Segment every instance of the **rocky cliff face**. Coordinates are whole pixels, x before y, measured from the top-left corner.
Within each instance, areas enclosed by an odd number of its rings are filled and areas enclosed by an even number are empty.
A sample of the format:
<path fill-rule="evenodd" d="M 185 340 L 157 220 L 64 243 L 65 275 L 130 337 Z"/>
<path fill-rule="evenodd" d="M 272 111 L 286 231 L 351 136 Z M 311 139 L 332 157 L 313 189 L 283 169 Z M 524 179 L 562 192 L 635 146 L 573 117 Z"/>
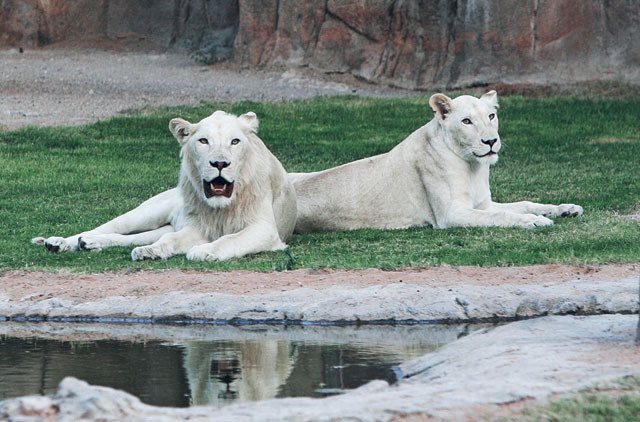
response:
<path fill-rule="evenodd" d="M 228 60 L 247 67 L 308 67 L 322 72 L 348 74 L 368 81 L 419 89 L 464 87 L 499 82 L 559 83 L 586 80 L 619 80 L 640 84 L 640 8 L 635 0 L 595 0 L 584 2 L 568 0 L 338 0 L 293 1 L 267 0 L 93 0 L 0 0 L 0 46 L 42 46 L 64 41 L 139 38 L 163 47 L 188 51 L 206 63 Z"/>

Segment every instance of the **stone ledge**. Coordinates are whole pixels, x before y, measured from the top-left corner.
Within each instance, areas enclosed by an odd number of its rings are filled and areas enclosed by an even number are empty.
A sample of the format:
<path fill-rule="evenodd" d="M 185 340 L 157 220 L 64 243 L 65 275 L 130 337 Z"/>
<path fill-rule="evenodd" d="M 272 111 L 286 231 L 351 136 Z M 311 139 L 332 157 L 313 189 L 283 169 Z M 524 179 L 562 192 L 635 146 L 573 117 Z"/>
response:
<path fill-rule="evenodd" d="M 490 322 L 509 321 L 547 315 L 589 315 L 638 312 L 638 281 L 636 276 L 616 281 L 574 281 L 570 282 L 520 285 L 505 284 L 486 286 L 468 284 L 451 287 L 427 287 L 407 283 L 365 287 L 343 286 L 331 286 L 323 288 L 300 288 L 284 292 L 241 296 L 218 293 L 193 293 L 177 291 L 161 295 L 141 297 L 115 296 L 92 301 L 52 298 L 27 297 L 20 300 L 11 300 L 0 294 L 0 315 L 6 319 L 56 321 L 121 322 L 164 322 L 234 324 L 254 324 L 258 323 L 311 325 L 316 324 L 367 324 L 455 322 Z"/>

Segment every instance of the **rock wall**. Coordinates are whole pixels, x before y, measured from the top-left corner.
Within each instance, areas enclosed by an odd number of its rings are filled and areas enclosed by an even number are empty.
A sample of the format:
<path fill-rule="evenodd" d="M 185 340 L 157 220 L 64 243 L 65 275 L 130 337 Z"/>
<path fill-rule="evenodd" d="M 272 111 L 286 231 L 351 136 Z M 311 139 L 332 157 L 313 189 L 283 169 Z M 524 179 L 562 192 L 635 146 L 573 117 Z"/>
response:
<path fill-rule="evenodd" d="M 238 29 L 239 5 L 238 0 L 26 0 L 0 0 L 0 47 L 40 47 L 63 42 L 74 42 L 86 46 L 102 46 L 104 41 L 146 41 L 160 48 L 173 48 L 189 52 L 202 61 L 214 62 L 232 58 L 234 42 Z"/>
<path fill-rule="evenodd" d="M 613 80 L 640 83 L 640 8 L 635 0 L 593 0 L 577 2 L 572 0 L 263 0 L 20 0 L 0 0 L 0 46 L 42 46 L 69 40 L 143 38 L 161 47 L 188 51 L 205 63 L 227 60 L 246 67 L 306 67 L 326 73 L 347 74 L 368 81 L 411 88 L 464 87 L 498 82 L 515 83 L 562 83 L 586 80 Z"/>

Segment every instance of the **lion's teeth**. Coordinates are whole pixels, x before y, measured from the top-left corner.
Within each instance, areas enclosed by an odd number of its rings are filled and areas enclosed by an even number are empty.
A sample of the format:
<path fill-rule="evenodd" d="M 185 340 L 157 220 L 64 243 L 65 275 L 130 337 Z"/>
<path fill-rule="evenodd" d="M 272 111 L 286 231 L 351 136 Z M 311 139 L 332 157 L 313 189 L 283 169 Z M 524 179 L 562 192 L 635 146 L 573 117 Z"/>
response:
<path fill-rule="evenodd" d="M 219 186 L 215 186 L 212 182 L 211 184 L 211 189 L 214 193 L 219 194 L 223 194 L 225 191 L 225 185 Z"/>

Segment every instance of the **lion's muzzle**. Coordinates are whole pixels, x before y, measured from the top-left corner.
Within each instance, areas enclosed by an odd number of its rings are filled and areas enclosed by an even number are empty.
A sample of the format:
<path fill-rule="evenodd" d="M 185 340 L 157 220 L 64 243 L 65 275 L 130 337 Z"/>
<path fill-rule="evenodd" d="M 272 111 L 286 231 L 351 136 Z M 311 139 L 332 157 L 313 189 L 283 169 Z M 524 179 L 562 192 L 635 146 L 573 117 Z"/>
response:
<path fill-rule="evenodd" d="M 215 196 L 223 196 L 228 198 L 232 195 L 234 186 L 234 182 L 230 182 L 221 176 L 219 176 L 210 181 L 203 180 L 204 195 L 207 199 Z"/>

